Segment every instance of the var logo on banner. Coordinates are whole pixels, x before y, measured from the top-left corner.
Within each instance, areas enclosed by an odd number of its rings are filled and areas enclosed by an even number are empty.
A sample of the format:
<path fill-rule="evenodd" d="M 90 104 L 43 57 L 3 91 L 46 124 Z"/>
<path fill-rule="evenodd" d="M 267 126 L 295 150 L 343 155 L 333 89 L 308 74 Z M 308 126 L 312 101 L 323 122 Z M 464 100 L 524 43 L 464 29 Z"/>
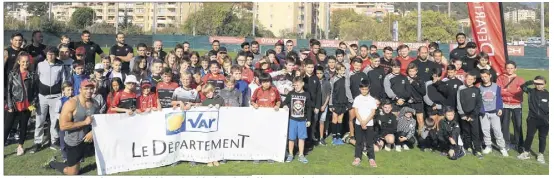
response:
<path fill-rule="evenodd" d="M 166 134 L 171 135 L 178 134 L 182 132 L 201 132 L 205 133 L 210 132 L 214 132 L 218 131 L 218 127 L 219 111 L 188 111 L 186 112 L 174 112 L 165 114 L 166 126 Z"/>

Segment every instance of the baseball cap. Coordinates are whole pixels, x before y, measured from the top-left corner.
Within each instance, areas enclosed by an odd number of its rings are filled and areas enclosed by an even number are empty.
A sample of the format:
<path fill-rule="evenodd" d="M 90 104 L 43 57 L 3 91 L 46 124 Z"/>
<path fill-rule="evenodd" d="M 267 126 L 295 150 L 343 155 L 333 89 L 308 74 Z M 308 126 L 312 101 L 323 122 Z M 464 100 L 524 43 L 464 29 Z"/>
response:
<path fill-rule="evenodd" d="M 75 54 L 78 55 L 84 55 L 86 52 L 85 48 L 82 46 L 80 47 L 79 47 L 75 50 Z"/>
<path fill-rule="evenodd" d="M 148 88 L 152 87 L 152 85 L 150 81 L 148 80 L 143 80 L 141 83 L 141 88 L 145 88 L 148 87 Z"/>
<path fill-rule="evenodd" d="M 227 53 L 227 49 L 224 47 L 220 47 L 218 53 Z"/>
<path fill-rule="evenodd" d="M 81 80 L 80 87 L 83 88 L 89 86 L 95 87 L 95 84 L 90 81 L 91 80 L 86 79 L 82 81 Z"/>
<path fill-rule="evenodd" d="M 103 72 L 104 70 L 104 64 L 100 63 L 96 63 L 98 64 L 95 64 L 94 70 L 99 72 Z"/>
<path fill-rule="evenodd" d="M 477 46 L 475 42 L 469 42 L 466 44 L 466 48 L 476 48 Z"/>
<path fill-rule="evenodd" d="M 126 76 L 126 78 L 124 83 L 126 84 L 129 83 L 134 83 L 138 85 L 139 83 L 134 75 L 130 75 Z"/>

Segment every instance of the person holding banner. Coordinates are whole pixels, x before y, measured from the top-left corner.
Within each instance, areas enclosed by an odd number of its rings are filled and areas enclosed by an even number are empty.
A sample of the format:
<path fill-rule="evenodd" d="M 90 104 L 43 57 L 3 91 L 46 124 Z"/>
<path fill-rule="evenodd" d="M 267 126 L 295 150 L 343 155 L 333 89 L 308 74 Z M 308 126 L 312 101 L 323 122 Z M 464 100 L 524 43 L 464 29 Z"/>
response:
<path fill-rule="evenodd" d="M 294 158 L 294 150 L 295 142 L 298 138 L 298 146 L 299 150 L 298 155 L 299 155 L 298 160 L 305 164 L 309 162 L 304 155 L 305 140 L 308 138 L 307 129 L 311 124 L 310 120 L 308 120 L 310 115 L 307 113 L 311 112 L 310 108 L 314 108 L 311 95 L 303 89 L 304 85 L 304 79 L 301 77 L 296 77 L 293 79 L 294 85 L 294 91 L 289 92 L 286 97 L 284 102 L 281 104 L 284 109 L 289 109 L 288 105 L 290 105 L 288 133 L 288 154 L 286 158 L 286 162 L 291 162 Z"/>
<path fill-rule="evenodd" d="M 66 149 L 67 153 L 67 161 L 64 163 L 60 162 L 56 162 L 56 157 L 51 158 L 48 162 L 47 167 L 54 169 L 66 175 L 78 175 L 80 171 L 80 162 L 85 156 L 86 152 L 91 145 L 90 144 L 93 140 L 93 135 L 91 125 L 93 119 L 92 114 L 99 114 L 99 105 L 92 97 L 95 86 L 93 83 L 88 80 L 82 80 L 80 87 L 80 94 L 77 96 L 70 99 L 64 104 L 60 117 L 60 130 L 65 131 L 64 140 L 67 145 Z"/>
<path fill-rule="evenodd" d="M 124 90 L 120 92 L 121 93 L 115 95 L 112 105 L 112 108 L 109 109 L 113 112 L 122 113 L 126 113 L 130 115 L 132 115 L 136 110 L 137 102 L 137 96 L 135 92 L 134 91 L 136 87 L 134 86 L 138 85 L 138 81 L 137 81 L 135 76 L 133 75 L 128 75 L 124 83 Z"/>

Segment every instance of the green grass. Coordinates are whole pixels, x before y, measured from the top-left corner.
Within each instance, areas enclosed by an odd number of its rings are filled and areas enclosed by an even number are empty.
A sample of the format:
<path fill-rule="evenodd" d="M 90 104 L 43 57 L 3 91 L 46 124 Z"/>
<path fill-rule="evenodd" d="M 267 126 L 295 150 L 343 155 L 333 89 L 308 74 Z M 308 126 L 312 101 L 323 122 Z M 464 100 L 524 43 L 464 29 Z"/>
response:
<path fill-rule="evenodd" d="M 226 164 L 211 168 L 201 165 L 192 168 L 187 164 L 181 164 L 174 167 L 169 166 L 121 173 L 120 175 L 272 175 L 276 174 L 297 175 L 319 175 L 323 174 L 342 175 L 365 175 L 369 174 L 386 175 L 477 175 L 549 175 L 548 165 L 542 165 L 537 162 L 534 156 L 529 160 L 521 161 L 516 158 L 517 154 L 515 151 L 510 151 L 510 157 L 506 158 L 502 157 L 498 151 L 494 151 L 482 160 L 478 160 L 475 156 L 468 155 L 456 161 L 449 160 L 445 157 L 441 157 L 438 153 L 422 152 L 416 149 L 399 153 L 395 152 L 376 152 L 376 159 L 379 168 L 370 168 L 365 157 L 360 167 L 350 166 L 353 159 L 354 147 L 350 145 L 336 146 L 329 145 L 324 147 L 316 147 L 312 153 L 306 157 L 311 161 L 307 164 L 300 163 L 296 160 L 291 163 L 277 163 L 273 164 L 263 163 L 256 165 L 249 161 L 236 162 L 232 160 Z M 16 144 L 4 147 L 4 175 L 61 175 L 51 169 L 40 168 L 49 158 L 55 155 L 60 157 L 60 152 L 46 149 L 34 154 L 27 153 L 22 156 L 15 156 Z M 519 70 L 518 74 L 528 80 L 532 79 L 536 75 L 542 75 L 548 78 L 548 71 L 542 70 Z M 523 129 L 526 134 L 527 100 L 527 95 L 524 97 Z M 95 167 L 95 157 L 89 157 L 81 167 Z M 531 150 L 538 151 L 538 138 L 536 134 Z M 25 148 L 29 148 L 32 144 L 32 140 L 28 140 L 25 144 Z M 548 164 L 549 161 L 548 142 L 545 157 Z M 88 175 L 96 175 L 96 170 L 84 173 Z M 328 138 L 328 143 L 332 142 Z"/>

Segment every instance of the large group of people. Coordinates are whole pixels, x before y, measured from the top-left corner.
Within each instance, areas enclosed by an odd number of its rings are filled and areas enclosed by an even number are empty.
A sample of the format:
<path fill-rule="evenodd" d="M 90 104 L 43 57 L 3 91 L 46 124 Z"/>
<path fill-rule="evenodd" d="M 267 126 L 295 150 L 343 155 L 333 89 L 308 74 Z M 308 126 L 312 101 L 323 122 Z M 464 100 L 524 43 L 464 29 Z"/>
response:
<path fill-rule="evenodd" d="M 537 129 L 539 133 L 538 161 L 543 163 L 548 127 L 548 92 L 545 88 L 546 80 L 542 75 L 526 81 L 516 74 L 517 64 L 512 61 L 505 62 L 505 73 L 499 74 L 491 66 L 487 52 L 477 52 L 477 44 L 467 41 L 464 33 L 456 34 L 458 45 L 446 59 L 436 42 L 417 48 L 417 56 L 409 56 L 409 46 L 384 47 L 381 56 L 376 46 L 340 43 L 332 52 L 322 48 L 319 40 L 311 39 L 308 47 L 296 51 L 292 40 L 278 41 L 273 48 L 260 53 L 260 44 L 256 41 L 242 43 L 238 55 L 231 57 L 217 39 L 212 42 L 212 49 L 203 56 L 193 49 L 189 42 L 178 44 L 169 52 L 164 51 L 163 41 L 156 40 L 151 47 L 141 42 L 134 48 L 125 43 L 125 35 L 120 33 L 115 36 L 116 43 L 107 54 L 92 40 L 90 32 L 82 31 L 81 41 L 75 42 L 63 35 L 57 47 L 43 45 L 43 34 L 38 30 L 32 34 L 32 44 L 24 45 L 25 39 L 20 33 L 12 34 L 9 45 L 4 51 L 4 101 L 4 141 L 8 141 L 8 135 L 18 135 L 16 155 L 25 155 L 23 146 L 31 116 L 35 113 L 34 144 L 28 153 L 36 153 L 49 145 L 51 149 L 61 150 L 63 162 L 49 160 L 48 166 L 65 174 L 78 174 L 80 163 L 88 153 L 93 152 L 92 115 L 103 113 L 124 113 L 132 115 L 159 111 L 163 108 L 171 108 L 185 111 L 197 106 L 220 107 L 243 107 L 285 109 L 289 112 L 287 156 L 285 162 L 292 162 L 296 156 L 301 163 L 308 163 L 307 154 L 317 146 L 352 144 L 355 148 L 352 165 L 359 166 L 365 153 L 371 167 L 377 167 L 375 151 L 399 151 L 417 148 L 426 151 L 434 151 L 454 161 L 467 154 L 472 154 L 481 159 L 495 148 L 505 157 L 510 149 L 517 151 L 519 159 L 530 159 L 530 147 Z M 528 94 L 527 134 L 525 140 L 522 128 L 522 105 L 524 92 Z M 225 159 L 206 163 L 209 167 L 225 163 Z M 510 121 L 515 134 L 510 135 Z M 50 138 L 44 141 L 46 129 Z M 101 58 L 98 63 L 95 59 L 97 53 Z"/>

